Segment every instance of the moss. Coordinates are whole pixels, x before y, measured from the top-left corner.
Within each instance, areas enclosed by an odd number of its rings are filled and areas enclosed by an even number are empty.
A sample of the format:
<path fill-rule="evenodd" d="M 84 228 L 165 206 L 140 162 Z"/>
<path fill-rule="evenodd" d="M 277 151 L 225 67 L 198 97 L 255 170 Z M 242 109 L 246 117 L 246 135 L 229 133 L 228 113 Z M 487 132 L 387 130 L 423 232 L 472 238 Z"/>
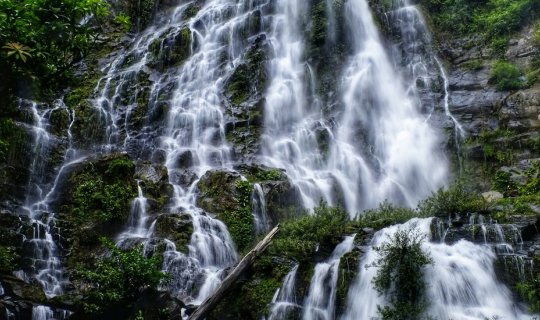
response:
<path fill-rule="evenodd" d="M 268 77 L 266 67 L 266 53 L 263 44 L 263 39 L 257 39 L 244 58 L 244 62 L 237 67 L 229 79 L 225 88 L 226 95 L 233 104 L 238 106 L 245 102 L 258 93 L 258 94 L 262 94 L 267 85 Z"/>
<path fill-rule="evenodd" d="M 118 232 L 118 228 L 126 223 L 130 210 L 131 202 L 137 195 L 137 190 L 135 182 L 132 178 L 134 171 L 134 166 L 130 159 L 125 154 L 113 154 L 99 160 L 87 163 L 79 169 L 74 171 L 69 178 L 69 189 L 66 189 L 61 203 L 58 217 L 59 227 L 63 229 L 63 235 L 71 248 L 71 253 L 68 257 L 68 264 L 72 266 L 79 263 L 91 260 L 94 252 L 99 246 L 99 237 L 104 236 L 113 236 Z"/>
<path fill-rule="evenodd" d="M 189 251 L 188 246 L 190 242 L 191 236 L 193 232 L 193 226 L 190 218 L 188 215 L 172 214 L 163 214 L 156 220 L 155 231 L 157 236 L 169 239 L 175 243 L 176 249 L 187 254 Z"/>
<path fill-rule="evenodd" d="M 5 245 L 0 245 L 0 274 L 10 274 L 15 270 L 18 268 L 18 255 L 17 255 L 14 247 L 4 246 Z"/>
<path fill-rule="evenodd" d="M 477 71 L 483 69 L 484 65 L 483 64 L 483 60 L 479 59 L 473 59 L 465 62 L 461 65 L 464 69 L 472 71 Z"/>
<path fill-rule="evenodd" d="M 182 14 L 182 20 L 188 20 L 196 16 L 197 14 L 200 10 L 201 9 L 199 5 L 195 3 L 191 3 L 185 10 Z"/>
<path fill-rule="evenodd" d="M 191 31 L 188 27 L 186 27 L 176 32 L 172 29 L 167 32 L 161 37 L 155 40 L 150 44 L 149 49 L 151 54 L 149 66 L 158 70 L 162 71 L 170 67 L 181 65 L 191 54 L 191 44 L 192 40 Z"/>
<path fill-rule="evenodd" d="M 342 314 L 346 310 L 347 304 L 347 297 L 350 285 L 354 282 L 358 274 L 360 261 L 361 257 L 361 252 L 357 250 L 353 250 L 342 257 L 340 261 L 338 272 L 339 272 L 338 276 L 336 298 L 336 314 Z"/>
<path fill-rule="evenodd" d="M 220 215 L 219 217 L 227 226 L 232 238 L 240 252 L 248 250 L 254 241 L 254 223 L 252 213 L 251 195 L 253 190 L 253 184 L 247 181 L 238 180 L 235 185 L 239 193 L 237 200 L 238 206 L 233 210 L 227 211 Z"/>

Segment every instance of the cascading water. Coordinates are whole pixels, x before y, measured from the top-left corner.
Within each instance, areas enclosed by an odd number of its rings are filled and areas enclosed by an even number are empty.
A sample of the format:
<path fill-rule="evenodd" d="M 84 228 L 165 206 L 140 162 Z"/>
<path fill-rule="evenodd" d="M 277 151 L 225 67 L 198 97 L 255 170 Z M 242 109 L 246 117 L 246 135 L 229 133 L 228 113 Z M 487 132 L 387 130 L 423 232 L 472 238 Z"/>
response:
<path fill-rule="evenodd" d="M 230 147 L 225 138 L 225 123 L 221 97 L 223 86 L 233 70 L 240 63 L 249 44 L 249 39 L 244 38 L 247 30 L 257 24 L 263 7 L 268 6 L 268 1 L 211 0 L 205 2 L 194 16 L 185 20 L 185 11 L 195 2 L 189 1 L 179 4 L 172 12 L 144 31 L 133 42 L 129 50 L 120 53 L 107 67 L 106 74 L 97 84 L 92 103 L 102 117 L 106 131 L 98 152 L 125 151 L 136 157 L 148 157 L 160 152 L 167 168 L 170 181 L 174 189 L 173 199 L 168 211 L 172 213 L 190 214 L 193 231 L 188 254 L 178 252 L 174 242 L 165 239 L 165 247 L 163 268 L 173 276 L 167 287 L 173 294 L 195 303 L 202 301 L 221 282 L 222 270 L 234 264 L 238 258 L 225 224 L 207 215 L 196 204 L 196 186 L 199 179 L 207 170 L 218 168 L 232 168 Z M 128 239 L 140 238 L 146 245 L 152 236 L 151 223 L 146 217 L 144 190 L 139 184 L 139 196 L 134 200 L 127 229 L 119 237 L 119 245 L 129 244 Z M 167 95 L 172 91 L 172 97 L 168 102 L 166 124 L 157 128 L 143 124 L 142 129 L 135 129 L 130 123 L 132 116 L 141 107 L 138 95 L 147 96 L 151 115 Z M 161 68 L 154 63 L 156 49 L 165 50 L 164 46 L 179 42 L 191 42 L 191 47 L 185 53 L 185 61 L 176 66 L 170 65 L 166 72 L 160 74 L 149 70 L 148 66 Z M 139 82 L 148 77 L 152 83 L 148 88 L 140 88 Z M 134 94 L 126 94 L 127 90 L 135 88 Z M 183 179 L 188 171 L 192 174 L 189 179 Z M 189 164 L 181 162 L 187 158 L 191 159 Z"/>
<path fill-rule="evenodd" d="M 424 279 L 428 285 L 427 295 L 429 304 L 427 314 L 438 319 L 454 319 L 458 320 L 500 317 L 504 319 L 531 319 L 519 306 L 513 303 L 512 295 L 508 288 L 497 281 L 494 270 L 496 255 L 492 246 L 474 244 L 465 240 L 461 240 L 452 245 L 431 242 L 432 226 L 432 219 L 413 219 L 404 224 L 391 226 L 376 233 L 371 244 L 374 247 L 380 246 L 399 230 L 414 230 L 425 237 L 421 249 L 432 257 L 434 262 L 425 269 Z M 371 249 L 365 255 L 359 266 L 359 274 L 348 295 L 348 310 L 341 319 L 345 320 L 377 318 L 377 305 L 383 306 L 387 304 L 385 298 L 377 293 L 371 284 L 378 268 L 372 266 L 379 256 L 375 250 Z"/>
<path fill-rule="evenodd" d="M 79 161 L 71 145 L 71 129 L 74 119 L 74 113 L 67 110 L 66 106 L 60 101 L 56 101 L 52 109 L 40 110 L 36 103 L 32 103 L 31 109 L 34 120 L 33 130 L 34 134 L 34 156 L 30 171 L 30 178 L 25 206 L 21 208 L 27 212 L 32 222 L 33 232 L 32 238 L 26 239 L 24 243 L 25 251 L 31 253 L 27 258 L 30 262 L 29 270 L 16 271 L 16 274 L 25 281 L 35 278 L 43 287 L 45 293 L 49 298 L 63 293 L 63 288 L 67 281 L 59 256 L 59 251 L 52 230 L 56 228 L 54 214 L 49 205 L 54 198 L 58 182 L 68 166 L 73 163 Z M 58 138 L 49 133 L 49 122 L 52 112 L 65 111 L 70 117 L 70 124 L 67 132 L 68 144 L 64 153 L 63 163 L 52 183 L 45 173 L 49 170 L 51 153 L 55 147 Z"/>
<path fill-rule="evenodd" d="M 147 212 L 147 203 L 148 199 L 144 196 L 140 181 L 137 182 L 138 196 L 133 201 L 131 206 L 130 213 L 127 230 L 120 234 L 118 238 L 118 246 L 123 248 L 123 243 L 130 239 L 147 239 L 151 234 L 151 230 L 149 230 L 149 218 Z"/>
<path fill-rule="evenodd" d="M 268 231 L 270 226 L 266 209 L 266 203 L 264 193 L 262 188 L 260 184 L 256 183 L 254 186 L 252 194 L 252 202 L 253 214 L 255 225 L 255 234 L 262 234 Z"/>
<path fill-rule="evenodd" d="M 446 175 L 446 161 L 440 149 L 437 132 L 430 127 L 415 100 L 406 91 L 390 62 L 380 39 L 366 2 L 351 0 L 345 4 L 346 21 L 354 47 L 354 53 L 344 71 L 341 90 L 343 110 L 333 130 L 327 129 L 330 133 L 329 156 L 325 159 L 318 147 L 314 128 L 324 126 L 325 121 L 321 119 L 321 110 L 313 110 L 308 105 L 304 86 L 305 70 L 300 26 L 305 6 L 302 1 L 276 1 L 276 14 L 271 41 L 274 57 L 269 66 L 272 78 L 267 94 L 265 117 L 265 150 L 263 159 L 269 166 L 285 168 L 288 175 L 299 189 L 306 207 L 313 207 L 322 199 L 334 204 L 341 202 L 352 215 L 363 209 L 374 207 L 386 198 L 397 203 L 411 206 L 445 183 Z"/>
<path fill-rule="evenodd" d="M 417 99 L 421 94 L 423 101 L 417 101 L 432 112 L 435 105 L 434 99 L 429 99 L 426 93 L 433 85 L 437 86 L 438 78 L 442 79 L 443 91 L 443 105 L 445 116 L 450 119 L 454 128 L 454 142 L 459 154 L 459 147 L 466 137 L 466 133 L 462 126 L 451 113 L 449 107 L 449 83 L 446 72 L 433 47 L 431 36 L 423 17 L 421 13 L 416 6 L 410 4 L 409 0 L 395 0 L 393 4 L 393 8 L 387 15 L 391 27 L 396 28 L 399 35 L 400 42 L 397 46 L 393 55 L 396 64 L 402 66 L 405 74 L 404 77 L 410 84 L 408 91 L 410 97 Z"/>
<path fill-rule="evenodd" d="M 330 257 L 327 261 L 316 265 L 314 273 L 306 300 L 304 304 L 303 320 L 312 320 L 316 319 L 323 320 L 329 320 L 334 319 L 334 307 L 338 282 L 338 271 L 340 260 L 344 255 L 352 250 L 354 246 L 354 240 L 356 235 L 346 237 L 344 241 L 337 246 Z"/>
<path fill-rule="evenodd" d="M 272 302 L 272 308 L 271 313 L 268 320 L 275 320 L 286 319 L 289 314 L 295 309 L 300 309 L 301 305 L 297 304 L 295 293 L 295 286 L 297 273 L 298 269 L 298 265 L 295 265 L 291 271 L 287 274 L 283 281 L 282 287 L 278 289 L 274 295 Z"/>
<path fill-rule="evenodd" d="M 172 246 L 165 254 L 166 270 L 172 272 L 174 280 L 171 285 L 173 292 L 183 292 L 189 296 L 193 294 L 189 285 L 196 277 L 205 277 L 204 282 L 199 291 L 195 302 L 201 302 L 219 285 L 223 269 L 231 266 L 237 261 L 237 255 L 226 227 L 222 222 L 207 215 L 195 205 L 197 179 L 187 186 L 182 186 L 174 179 L 182 168 L 178 166 L 178 158 L 188 153 L 194 162 L 190 169 L 198 178 L 211 168 L 231 168 L 231 150 L 225 138 L 225 125 L 223 112 L 220 102 L 221 88 L 246 48 L 246 42 L 238 36 L 256 10 L 260 9 L 256 1 L 236 2 L 228 0 L 215 0 L 207 3 L 189 23 L 189 29 L 196 45 L 192 47 L 192 54 L 179 70 L 177 74 L 176 88 L 171 103 L 167 127 L 162 138 L 162 146 L 166 154 L 166 163 L 174 190 L 172 212 L 185 212 L 191 215 L 194 230 L 191 239 L 188 256 L 174 252 Z M 196 266 L 199 271 L 189 276 L 181 268 L 186 265 Z"/>

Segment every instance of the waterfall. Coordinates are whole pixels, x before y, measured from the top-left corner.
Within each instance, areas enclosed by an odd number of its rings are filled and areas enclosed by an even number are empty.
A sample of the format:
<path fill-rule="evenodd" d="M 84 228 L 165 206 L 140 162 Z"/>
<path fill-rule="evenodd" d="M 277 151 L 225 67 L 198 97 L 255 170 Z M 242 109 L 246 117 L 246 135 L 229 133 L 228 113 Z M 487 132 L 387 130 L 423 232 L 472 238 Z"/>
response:
<path fill-rule="evenodd" d="M 334 306 L 337 289 L 338 273 L 339 264 L 342 257 L 353 249 L 354 243 L 355 235 L 345 237 L 345 240 L 338 245 L 334 250 L 328 261 L 320 263 L 316 265 L 309 289 L 308 295 L 304 304 L 303 320 L 307 320 L 317 319 L 324 320 L 329 320 L 334 319 Z"/>
<path fill-rule="evenodd" d="M 299 188 L 305 206 L 309 208 L 314 206 L 322 199 L 332 204 L 341 203 L 353 215 L 364 209 L 374 207 L 385 199 L 411 207 L 445 183 L 447 163 L 440 147 L 439 134 L 429 126 L 428 115 L 423 114 L 415 92 L 408 92 L 390 61 L 381 41 L 366 1 L 350 0 L 345 3 L 346 25 L 351 34 L 354 51 L 343 72 L 340 91 L 343 109 L 334 128 L 329 128 L 321 117 L 322 110 L 313 110 L 313 106 L 307 105 L 307 94 L 304 86 L 306 63 L 303 59 L 302 35 L 300 27 L 306 9 L 303 1 L 277 1 L 271 40 L 274 56 L 269 65 L 272 80 L 266 94 L 264 150 L 263 161 L 270 166 L 284 168 L 291 179 Z M 326 159 L 318 148 L 315 129 L 322 127 L 330 133 L 329 155 Z"/>
<path fill-rule="evenodd" d="M 82 160 L 72 148 L 71 137 L 71 128 L 75 119 L 75 113 L 69 111 L 62 101 L 57 100 L 51 108 L 41 109 L 35 102 L 31 102 L 31 109 L 33 117 L 34 148 L 33 159 L 30 170 L 30 179 L 25 204 L 22 208 L 31 219 L 33 231 L 31 238 L 25 239 L 24 244 L 26 252 L 31 252 L 31 255 L 26 257 L 30 263 L 28 270 L 19 270 L 15 272 L 17 276 L 27 282 L 34 278 L 41 284 L 47 297 L 52 297 L 62 294 L 67 281 L 59 254 L 59 249 L 56 242 L 59 236 L 59 231 L 55 225 L 55 215 L 50 208 L 50 204 L 55 198 L 58 184 L 69 166 Z M 64 111 L 68 113 L 70 124 L 67 130 L 68 143 L 63 156 L 63 161 L 52 181 L 47 174 L 48 170 L 55 172 L 51 168 L 51 155 L 54 148 L 60 144 L 58 137 L 52 135 L 49 131 L 49 121 L 52 113 L 58 111 Z M 21 100 L 20 104 L 26 103 Z"/>
<path fill-rule="evenodd" d="M 513 303 L 512 295 L 509 289 L 497 281 L 493 265 L 497 257 L 492 246 L 482 244 L 478 245 L 465 240 L 461 240 L 454 244 L 436 243 L 431 241 L 431 234 L 432 218 L 426 219 L 413 219 L 403 225 L 395 225 L 381 230 L 376 233 L 371 244 L 372 248 L 364 256 L 359 267 L 359 274 L 348 295 L 348 308 L 342 319 L 345 320 L 377 318 L 377 305 L 383 306 L 387 304 L 385 298 L 376 292 L 372 283 L 377 271 L 376 267 L 365 267 L 373 264 L 379 256 L 373 248 L 379 246 L 386 241 L 399 230 L 414 230 L 425 236 L 422 245 L 422 250 L 430 255 L 433 260 L 432 264 L 425 268 L 424 279 L 428 285 L 427 294 L 429 304 L 427 315 L 439 319 L 453 319 L 458 320 L 500 317 L 506 319 L 528 319 L 532 316 L 526 314 L 521 308 Z"/>
<path fill-rule="evenodd" d="M 291 271 L 287 274 L 283 281 L 282 287 L 277 290 L 272 301 L 272 307 L 271 314 L 267 320 L 275 320 L 286 319 L 288 315 L 292 313 L 296 309 L 302 308 L 297 304 L 295 294 L 295 286 L 297 273 L 298 269 L 298 265 L 295 265 Z"/>
<path fill-rule="evenodd" d="M 132 202 L 130 213 L 128 220 L 128 225 L 127 229 L 118 236 L 118 240 L 117 244 L 119 247 L 123 247 L 125 242 L 130 239 L 145 239 L 149 237 L 151 233 L 149 229 L 149 217 L 147 213 L 147 203 L 148 199 L 144 195 L 141 185 L 140 181 L 137 181 L 137 185 L 138 195 Z"/>
<path fill-rule="evenodd" d="M 270 224 L 268 220 L 268 216 L 266 210 L 266 203 L 264 193 L 262 188 L 259 183 L 255 183 L 252 194 L 252 202 L 253 214 L 255 225 L 255 234 L 262 234 L 268 231 L 270 227 Z"/>

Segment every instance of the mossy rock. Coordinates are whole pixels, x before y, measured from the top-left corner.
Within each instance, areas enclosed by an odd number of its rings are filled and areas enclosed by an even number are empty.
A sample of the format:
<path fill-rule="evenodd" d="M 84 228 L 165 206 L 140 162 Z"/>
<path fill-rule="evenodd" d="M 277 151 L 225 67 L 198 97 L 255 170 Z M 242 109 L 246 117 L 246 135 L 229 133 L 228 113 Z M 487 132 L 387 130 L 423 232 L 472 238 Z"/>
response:
<path fill-rule="evenodd" d="M 346 311 L 347 305 L 347 297 L 350 287 L 355 280 L 358 274 L 360 261 L 362 257 L 362 252 L 357 249 L 353 249 L 352 251 L 346 254 L 341 258 L 338 271 L 338 280 L 337 282 L 338 286 L 336 294 L 336 299 L 335 306 L 336 314 L 342 314 Z"/>
<path fill-rule="evenodd" d="M 236 106 L 239 106 L 245 103 L 249 100 L 260 100 L 256 96 L 262 95 L 267 85 L 268 77 L 266 66 L 267 62 L 266 45 L 266 39 L 263 37 L 258 37 L 247 53 L 242 64 L 238 65 L 233 73 L 228 80 L 225 86 L 225 95 L 232 104 Z"/>
<path fill-rule="evenodd" d="M 58 225 L 62 230 L 63 244 L 68 250 L 68 265 L 73 266 L 79 263 L 86 262 L 94 258 L 93 254 L 100 246 L 99 237 L 114 237 L 127 221 L 132 200 L 137 196 L 137 187 L 136 182 L 133 178 L 135 171 L 135 165 L 126 154 L 118 153 L 105 156 L 101 158 L 82 163 L 71 171 L 66 185 L 60 193 L 64 195 L 56 205 L 58 209 Z"/>
<path fill-rule="evenodd" d="M 187 214 L 160 214 L 156 220 L 155 229 L 155 235 L 158 237 L 167 239 L 174 242 L 177 250 L 185 253 L 189 252 L 188 246 L 193 232 L 193 227 L 191 217 Z"/>
<path fill-rule="evenodd" d="M 240 195 L 236 187 L 236 183 L 241 180 L 240 174 L 231 171 L 217 170 L 211 170 L 204 174 L 201 178 L 197 185 L 199 191 L 199 195 L 197 199 L 197 205 L 205 211 L 218 215 L 226 211 L 232 211 L 238 208 L 239 204 L 238 199 Z"/>
<path fill-rule="evenodd" d="M 1 277 L 1 282 L 7 294 L 14 296 L 20 299 L 35 302 L 45 302 L 47 299 L 45 294 L 41 286 L 37 283 L 27 283 L 17 278 L 10 276 L 5 275 Z"/>
<path fill-rule="evenodd" d="M 149 162 L 137 163 L 134 178 L 140 180 L 140 184 L 144 195 L 149 201 L 149 212 L 158 212 L 164 209 L 168 203 L 173 193 L 173 188 L 169 181 L 167 168 L 161 165 L 153 164 Z"/>
<path fill-rule="evenodd" d="M 191 47 L 192 39 L 191 30 L 187 27 L 179 30 L 171 29 L 163 36 L 155 40 L 150 44 L 149 48 L 151 55 L 148 66 L 159 71 L 163 71 L 170 67 L 181 65 L 191 54 Z"/>

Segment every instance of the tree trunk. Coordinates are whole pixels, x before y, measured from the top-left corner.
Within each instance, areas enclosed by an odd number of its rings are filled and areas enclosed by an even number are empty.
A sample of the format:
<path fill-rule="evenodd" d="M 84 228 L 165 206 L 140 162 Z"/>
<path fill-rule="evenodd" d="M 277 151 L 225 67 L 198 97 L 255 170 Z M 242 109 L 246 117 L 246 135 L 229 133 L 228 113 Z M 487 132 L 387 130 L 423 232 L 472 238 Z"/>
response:
<path fill-rule="evenodd" d="M 255 260 L 270 244 L 273 238 L 279 230 L 279 224 L 271 230 L 255 247 L 247 254 L 244 257 L 232 271 L 223 281 L 214 293 L 211 295 L 190 315 L 189 320 L 203 320 L 207 315 L 224 297 L 228 290 L 232 289 L 233 285 L 244 271 L 253 264 Z"/>

